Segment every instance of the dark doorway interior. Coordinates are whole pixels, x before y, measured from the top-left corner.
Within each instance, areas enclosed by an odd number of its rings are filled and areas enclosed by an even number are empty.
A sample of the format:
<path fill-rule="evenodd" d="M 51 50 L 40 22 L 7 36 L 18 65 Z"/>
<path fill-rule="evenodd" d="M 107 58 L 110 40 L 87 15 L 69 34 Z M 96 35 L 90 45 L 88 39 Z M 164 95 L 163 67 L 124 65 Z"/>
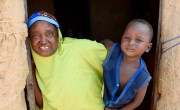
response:
<path fill-rule="evenodd" d="M 68 36 L 78 38 L 89 38 L 89 7 L 88 0 L 83 0 L 79 1 L 73 0 L 54 0 L 55 15 L 60 24 L 62 33 L 63 33 L 63 36 Z"/>
<path fill-rule="evenodd" d="M 153 79 L 154 69 L 155 53 L 157 37 L 158 22 L 159 4 L 159 0 L 128 0 L 124 1 L 118 0 L 81 0 L 45 0 L 41 1 L 33 0 L 28 0 L 28 14 L 29 16 L 36 11 L 44 10 L 54 15 L 57 19 L 60 25 L 63 36 L 73 37 L 78 38 L 85 38 L 99 41 L 103 39 L 108 38 L 115 42 L 119 42 L 123 33 L 125 27 L 128 22 L 132 19 L 137 18 L 141 18 L 147 20 L 152 26 L 154 30 L 153 47 L 149 53 L 143 55 L 143 59 L 144 59 L 147 65 L 148 69 Z M 146 94 L 145 98 L 143 102 L 136 110 L 150 110 L 151 102 L 152 86 L 153 82 L 151 81 Z"/>

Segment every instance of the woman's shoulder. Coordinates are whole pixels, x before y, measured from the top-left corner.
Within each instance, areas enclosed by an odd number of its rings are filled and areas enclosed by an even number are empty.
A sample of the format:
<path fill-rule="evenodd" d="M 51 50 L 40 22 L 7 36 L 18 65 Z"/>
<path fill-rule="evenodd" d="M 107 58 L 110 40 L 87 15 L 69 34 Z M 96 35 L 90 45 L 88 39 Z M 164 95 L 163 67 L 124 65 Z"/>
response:
<path fill-rule="evenodd" d="M 65 37 L 63 41 L 63 44 L 68 44 L 72 45 L 76 47 L 83 48 L 95 48 L 93 47 L 99 48 L 97 47 L 101 48 L 104 48 L 103 44 L 100 43 L 94 40 L 86 39 L 79 39 L 75 38 Z"/>

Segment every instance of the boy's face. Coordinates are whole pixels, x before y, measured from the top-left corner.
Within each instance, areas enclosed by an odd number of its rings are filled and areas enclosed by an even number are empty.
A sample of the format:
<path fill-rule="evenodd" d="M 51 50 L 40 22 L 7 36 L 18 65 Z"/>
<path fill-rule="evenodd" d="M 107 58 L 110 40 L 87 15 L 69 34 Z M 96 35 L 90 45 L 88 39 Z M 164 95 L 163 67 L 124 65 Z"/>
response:
<path fill-rule="evenodd" d="M 38 54 L 45 57 L 49 56 L 56 52 L 58 45 L 58 41 L 57 28 L 56 30 L 55 26 L 48 22 L 44 21 L 36 21 L 30 28 L 29 33 L 30 37 L 31 45 L 34 51 Z"/>
<path fill-rule="evenodd" d="M 123 35 L 121 42 L 121 46 L 122 50 L 126 56 L 136 58 L 142 57 L 141 56 L 144 52 L 148 52 L 151 48 L 152 47 L 152 43 L 150 43 L 150 36 L 149 29 L 146 25 L 139 23 L 136 23 L 129 25 L 126 29 Z"/>

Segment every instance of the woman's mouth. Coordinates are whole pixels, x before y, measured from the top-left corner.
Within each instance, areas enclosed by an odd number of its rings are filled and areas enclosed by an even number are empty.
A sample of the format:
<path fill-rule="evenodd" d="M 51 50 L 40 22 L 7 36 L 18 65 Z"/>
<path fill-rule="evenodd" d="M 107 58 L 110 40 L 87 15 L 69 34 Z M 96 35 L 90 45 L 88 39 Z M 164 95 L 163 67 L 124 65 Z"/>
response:
<path fill-rule="evenodd" d="M 49 49 L 49 47 L 47 46 L 41 46 L 40 49 L 45 50 Z"/>

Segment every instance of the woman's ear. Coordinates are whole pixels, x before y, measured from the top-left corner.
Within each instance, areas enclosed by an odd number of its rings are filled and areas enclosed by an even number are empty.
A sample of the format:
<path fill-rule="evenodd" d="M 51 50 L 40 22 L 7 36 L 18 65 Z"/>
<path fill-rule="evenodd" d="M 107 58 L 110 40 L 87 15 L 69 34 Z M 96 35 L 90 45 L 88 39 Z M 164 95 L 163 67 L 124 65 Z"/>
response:
<path fill-rule="evenodd" d="M 144 52 L 149 52 L 152 47 L 152 43 L 149 43 L 149 44 L 146 51 Z"/>

